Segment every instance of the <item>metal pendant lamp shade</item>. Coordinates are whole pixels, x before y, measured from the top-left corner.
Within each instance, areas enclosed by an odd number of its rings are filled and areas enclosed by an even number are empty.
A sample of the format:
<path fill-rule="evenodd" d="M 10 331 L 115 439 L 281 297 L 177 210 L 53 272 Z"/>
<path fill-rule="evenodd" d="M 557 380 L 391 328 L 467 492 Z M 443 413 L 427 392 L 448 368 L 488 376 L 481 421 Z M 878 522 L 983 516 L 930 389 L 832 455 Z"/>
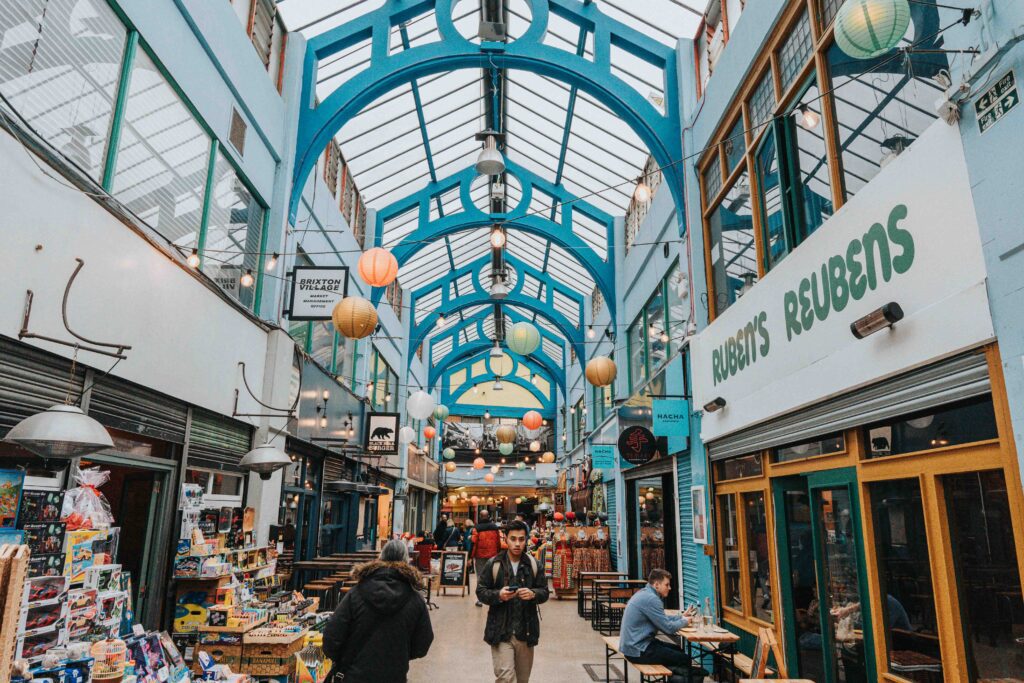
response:
<path fill-rule="evenodd" d="M 378 321 L 376 309 L 370 301 L 361 297 L 349 296 L 337 303 L 332 312 L 332 320 L 335 327 L 343 336 L 353 339 L 362 339 L 373 333 Z"/>
<path fill-rule="evenodd" d="M 389 250 L 379 247 L 374 247 L 363 253 L 358 260 L 358 270 L 361 277 L 367 284 L 376 287 L 385 287 L 389 285 L 396 279 L 399 267 L 396 257 Z"/>
<path fill-rule="evenodd" d="M 838 46 L 845 54 L 856 59 L 869 59 L 885 54 L 898 45 L 905 35 L 910 23 L 910 11 L 908 0 L 847 0 L 839 9 L 835 22 L 835 39 Z"/>
<path fill-rule="evenodd" d="M 291 458 L 284 452 L 272 444 L 267 443 L 256 447 L 245 454 L 239 463 L 239 467 L 245 471 L 257 473 L 262 480 L 269 480 L 273 472 L 283 468 L 292 463 Z"/>
<path fill-rule="evenodd" d="M 499 175 L 505 171 L 505 162 L 502 154 L 497 148 L 497 141 L 495 137 L 489 135 L 486 139 L 484 147 L 479 156 L 475 166 L 477 173 L 486 176 L 492 176 Z"/>
<path fill-rule="evenodd" d="M 532 353 L 537 350 L 541 343 L 540 334 L 537 328 L 529 322 L 522 321 L 513 324 L 506 338 L 506 343 L 509 349 L 520 355 L 527 355 Z"/>
<path fill-rule="evenodd" d="M 69 405 L 55 405 L 45 411 L 25 418 L 10 430 L 4 439 L 46 459 L 69 460 L 114 447 L 112 438 L 105 428 L 96 420 L 88 416 L 78 407 Z"/>

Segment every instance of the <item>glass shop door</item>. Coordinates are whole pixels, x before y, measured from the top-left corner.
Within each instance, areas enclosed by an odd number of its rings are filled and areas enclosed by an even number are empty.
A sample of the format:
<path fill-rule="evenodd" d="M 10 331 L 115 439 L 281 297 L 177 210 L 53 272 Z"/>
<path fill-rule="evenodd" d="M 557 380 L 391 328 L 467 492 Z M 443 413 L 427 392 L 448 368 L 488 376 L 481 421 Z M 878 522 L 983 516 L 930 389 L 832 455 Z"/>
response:
<path fill-rule="evenodd" d="M 790 675 L 826 683 L 867 683 L 875 680 L 872 638 L 855 469 L 845 468 L 776 480 L 773 486 L 776 515 L 784 625 L 786 655 Z"/>

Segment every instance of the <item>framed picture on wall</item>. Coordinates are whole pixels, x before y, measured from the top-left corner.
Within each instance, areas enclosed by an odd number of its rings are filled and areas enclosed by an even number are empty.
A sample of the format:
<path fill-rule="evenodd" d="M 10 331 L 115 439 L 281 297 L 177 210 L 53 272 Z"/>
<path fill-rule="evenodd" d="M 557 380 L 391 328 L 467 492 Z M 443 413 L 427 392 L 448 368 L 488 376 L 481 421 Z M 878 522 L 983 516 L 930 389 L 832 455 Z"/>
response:
<path fill-rule="evenodd" d="M 704 491 L 705 493 L 705 486 L 691 486 L 691 500 L 692 528 L 693 539 L 693 543 L 703 545 L 708 544 L 708 534 Z"/>

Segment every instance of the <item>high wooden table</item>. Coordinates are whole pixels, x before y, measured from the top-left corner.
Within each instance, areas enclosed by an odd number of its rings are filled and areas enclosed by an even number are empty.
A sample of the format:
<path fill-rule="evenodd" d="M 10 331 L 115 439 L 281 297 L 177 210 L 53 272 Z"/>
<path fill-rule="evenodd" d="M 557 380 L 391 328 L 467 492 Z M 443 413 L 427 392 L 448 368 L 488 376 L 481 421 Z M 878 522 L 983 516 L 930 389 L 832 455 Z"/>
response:
<path fill-rule="evenodd" d="M 728 659 L 734 681 L 735 679 L 735 668 L 734 664 L 735 646 L 740 639 L 738 635 L 723 629 L 724 632 L 714 631 L 710 629 L 700 630 L 694 627 L 687 627 L 676 633 L 685 644 L 684 650 L 700 665 L 704 658 L 710 656 L 714 668 L 714 658 Z"/>
<path fill-rule="evenodd" d="M 584 618 L 590 618 L 591 615 L 588 606 L 588 598 L 592 597 L 593 589 L 593 582 L 598 579 L 619 578 L 627 578 L 629 573 L 614 571 L 605 572 L 591 571 L 580 572 L 577 588 L 577 601 L 578 615 Z"/>

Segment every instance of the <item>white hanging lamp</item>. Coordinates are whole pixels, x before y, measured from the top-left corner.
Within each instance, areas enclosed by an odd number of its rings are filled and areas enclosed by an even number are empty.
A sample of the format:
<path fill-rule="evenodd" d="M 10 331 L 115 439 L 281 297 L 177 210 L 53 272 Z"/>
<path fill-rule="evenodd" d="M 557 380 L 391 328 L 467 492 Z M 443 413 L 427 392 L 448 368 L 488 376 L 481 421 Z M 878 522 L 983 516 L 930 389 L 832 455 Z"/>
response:
<path fill-rule="evenodd" d="M 243 471 L 257 473 L 261 480 L 269 480 L 274 472 L 291 464 L 291 459 L 286 453 L 270 443 L 266 443 L 254 448 L 245 454 L 238 464 Z"/>
<path fill-rule="evenodd" d="M 88 416 L 78 406 L 66 405 L 54 405 L 49 409 L 25 418 L 10 430 L 4 440 L 15 444 L 45 459 L 67 460 L 88 455 L 113 447 L 112 438 L 105 428 L 96 420 Z"/>
<path fill-rule="evenodd" d="M 485 176 L 495 176 L 500 175 L 505 172 L 505 161 L 503 156 L 498 149 L 498 139 L 501 135 L 494 131 L 485 131 L 478 135 L 478 139 L 482 138 L 484 142 L 483 148 L 476 162 L 475 167 L 478 174 Z"/>

